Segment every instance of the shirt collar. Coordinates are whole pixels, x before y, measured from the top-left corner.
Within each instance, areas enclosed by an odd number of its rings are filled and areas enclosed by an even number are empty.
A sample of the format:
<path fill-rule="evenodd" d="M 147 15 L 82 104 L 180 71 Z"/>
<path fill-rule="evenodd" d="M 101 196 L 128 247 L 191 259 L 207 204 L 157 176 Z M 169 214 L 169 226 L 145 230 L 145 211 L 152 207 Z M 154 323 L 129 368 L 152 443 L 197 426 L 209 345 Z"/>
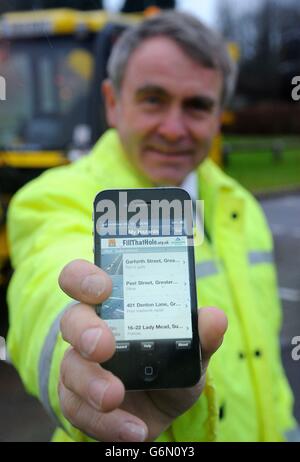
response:
<path fill-rule="evenodd" d="M 188 174 L 188 175 L 183 182 L 180 187 L 186 191 L 187 192 L 188 192 L 193 202 L 197 200 L 198 198 L 198 180 L 196 171 L 192 171 L 192 172 Z"/>

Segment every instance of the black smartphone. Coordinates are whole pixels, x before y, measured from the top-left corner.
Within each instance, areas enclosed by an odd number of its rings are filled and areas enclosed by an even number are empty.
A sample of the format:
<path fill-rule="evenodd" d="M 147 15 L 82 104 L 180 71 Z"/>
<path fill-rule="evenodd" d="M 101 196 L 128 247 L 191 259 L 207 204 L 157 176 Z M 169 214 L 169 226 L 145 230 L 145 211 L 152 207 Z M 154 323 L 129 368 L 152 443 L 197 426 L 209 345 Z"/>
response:
<path fill-rule="evenodd" d="M 191 387 L 199 381 L 201 372 L 201 358 L 199 342 L 193 238 L 193 222 L 192 201 L 187 192 L 180 188 L 167 187 L 162 188 L 104 190 L 97 194 L 94 203 L 94 248 L 95 264 L 102 268 L 112 278 L 113 288 L 110 298 L 96 307 L 97 314 L 109 325 L 116 339 L 116 351 L 113 357 L 102 365 L 121 379 L 127 390 L 160 389 Z"/>

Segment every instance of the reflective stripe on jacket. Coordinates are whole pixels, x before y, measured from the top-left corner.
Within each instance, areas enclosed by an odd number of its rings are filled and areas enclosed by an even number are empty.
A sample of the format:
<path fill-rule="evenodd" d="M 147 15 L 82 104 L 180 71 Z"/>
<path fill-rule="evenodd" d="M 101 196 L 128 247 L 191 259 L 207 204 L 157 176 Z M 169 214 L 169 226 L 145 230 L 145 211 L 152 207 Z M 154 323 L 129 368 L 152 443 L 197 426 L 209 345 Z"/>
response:
<path fill-rule="evenodd" d="M 284 433 L 295 426 L 292 414 L 292 396 L 281 365 L 279 338 L 281 318 L 272 253 L 272 239 L 264 217 L 258 204 L 238 183 L 228 177 L 211 160 L 205 160 L 198 169 L 199 195 L 205 204 L 205 224 L 207 233 L 204 243 L 195 247 L 198 302 L 199 306 L 217 306 L 225 311 L 229 320 L 229 327 L 222 347 L 211 360 L 205 390 L 195 405 L 187 412 L 175 420 L 170 428 L 159 437 L 159 441 L 279 441 L 284 439 Z M 63 312 L 73 301 L 58 288 L 57 278 L 63 266 L 73 259 L 82 258 L 93 261 L 92 245 L 92 204 L 95 196 L 101 189 L 150 187 L 151 183 L 136 172 L 123 152 L 116 132 L 110 129 L 97 143 L 90 155 L 69 166 L 56 168 L 48 171 L 24 187 L 14 197 L 9 208 L 8 223 L 12 262 L 15 271 L 9 287 L 8 296 L 10 319 L 8 342 L 9 353 L 29 393 L 38 396 L 60 427 L 54 438 L 60 440 L 89 441 L 88 437 L 72 426 L 63 416 L 59 406 L 57 387 L 61 360 L 68 345 L 63 341 L 59 332 L 59 322 Z"/>

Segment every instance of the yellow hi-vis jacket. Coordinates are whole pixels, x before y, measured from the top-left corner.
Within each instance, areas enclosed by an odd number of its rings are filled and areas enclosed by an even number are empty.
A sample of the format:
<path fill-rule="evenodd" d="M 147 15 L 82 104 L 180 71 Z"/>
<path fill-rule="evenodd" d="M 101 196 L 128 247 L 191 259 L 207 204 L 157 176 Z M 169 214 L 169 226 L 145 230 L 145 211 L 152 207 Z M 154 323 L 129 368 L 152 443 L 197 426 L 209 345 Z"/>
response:
<path fill-rule="evenodd" d="M 270 232 L 260 208 L 251 195 L 210 161 L 206 159 L 198 169 L 199 196 L 205 202 L 205 226 L 210 239 L 195 248 L 198 306 L 218 306 L 228 315 L 229 325 L 222 347 L 211 360 L 205 390 L 194 406 L 174 421 L 170 428 L 158 438 L 163 441 L 282 441 L 287 431 L 296 427 L 292 412 L 293 399 L 281 364 L 279 338 L 281 316 L 277 292 Z M 28 392 L 38 397 L 60 426 L 53 440 L 89 441 L 88 437 L 72 426 L 64 417 L 60 409 L 57 388 L 61 361 L 68 345 L 62 339 L 59 329 L 59 322 L 63 312 L 73 302 L 58 286 L 58 276 L 64 265 L 74 259 L 81 258 L 93 261 L 92 206 L 96 193 L 103 189 L 151 187 L 149 181 L 137 174 L 122 150 L 118 136 L 114 130 L 109 130 L 99 141 L 89 155 L 69 166 L 49 170 L 20 190 L 12 200 L 8 215 L 8 224 L 12 263 L 15 270 L 8 291 L 10 318 L 8 345 L 11 360 L 18 370 Z"/>

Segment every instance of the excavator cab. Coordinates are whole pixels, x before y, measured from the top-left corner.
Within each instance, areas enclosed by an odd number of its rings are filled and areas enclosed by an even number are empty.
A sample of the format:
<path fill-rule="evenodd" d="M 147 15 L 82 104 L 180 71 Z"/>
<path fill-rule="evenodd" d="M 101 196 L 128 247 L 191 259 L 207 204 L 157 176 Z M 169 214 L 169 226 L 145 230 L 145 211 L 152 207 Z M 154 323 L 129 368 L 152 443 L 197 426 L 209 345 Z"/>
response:
<path fill-rule="evenodd" d="M 106 64 L 113 44 L 123 30 L 138 19 L 136 15 L 109 14 L 103 11 L 88 12 L 61 9 L 7 14 L 0 19 L 0 64 L 1 84 L 6 84 L 0 103 L 0 286 L 7 282 L 9 275 L 6 270 L 9 258 L 5 222 L 7 206 L 12 195 L 22 186 L 48 168 L 66 164 L 87 153 L 106 128 L 101 89 L 101 84 L 106 75 Z"/>

